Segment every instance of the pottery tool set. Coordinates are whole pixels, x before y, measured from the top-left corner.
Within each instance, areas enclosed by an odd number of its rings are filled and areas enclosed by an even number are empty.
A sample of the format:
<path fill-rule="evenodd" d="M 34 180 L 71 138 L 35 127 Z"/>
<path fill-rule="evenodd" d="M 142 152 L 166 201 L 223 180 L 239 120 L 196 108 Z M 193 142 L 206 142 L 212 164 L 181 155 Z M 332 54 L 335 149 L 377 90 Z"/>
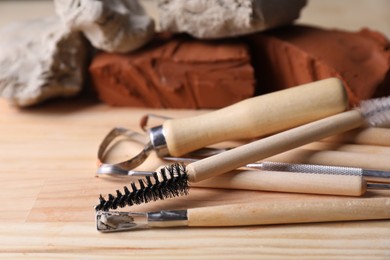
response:
<path fill-rule="evenodd" d="M 390 97 L 367 100 L 360 103 L 359 107 L 348 110 L 348 99 L 340 80 L 332 78 L 242 101 L 234 105 L 193 118 L 167 120 L 163 125 L 150 129 L 149 133 L 150 139 L 143 150 L 134 158 L 115 164 L 103 163 L 105 153 L 109 145 L 117 136 L 124 135 L 130 137 L 139 135 L 119 128 L 109 133 L 100 146 L 98 154 L 99 164 L 98 174 L 139 175 L 144 177 L 126 187 L 123 192 L 117 190 L 115 195 L 109 194 L 107 198 L 100 196 L 100 203 L 96 206 L 97 228 L 103 232 L 129 230 L 143 226 L 175 226 L 179 225 L 198 226 L 232 226 L 370 219 L 390 218 L 388 207 L 390 199 L 383 198 L 383 203 L 388 206 L 368 205 L 364 198 L 358 199 L 347 198 L 317 202 L 295 201 L 284 204 L 280 202 L 251 203 L 236 205 L 224 205 L 175 211 L 145 212 L 114 212 L 108 211 L 129 206 L 186 195 L 190 192 L 190 186 L 201 187 L 277 191 L 286 192 L 359 196 L 372 189 L 389 189 L 389 172 L 384 169 L 375 169 L 356 166 L 344 167 L 326 165 L 288 164 L 265 162 L 271 158 L 305 145 L 351 130 L 363 127 L 373 127 L 390 122 Z M 227 140 L 259 138 L 258 139 L 184 165 L 175 163 L 148 173 L 131 170 L 143 162 L 153 149 L 162 157 L 166 155 L 181 156 L 198 149 Z M 369 207 L 376 210 L 365 210 Z"/>
<path fill-rule="evenodd" d="M 216 111 L 190 118 L 167 120 L 160 126 L 154 127 L 149 130 L 150 139 L 145 142 L 145 147 L 138 155 L 131 159 L 117 164 L 117 167 L 133 169 L 144 161 L 151 151 L 156 151 L 159 156 L 181 156 L 187 153 L 210 145 L 229 140 L 256 138 L 278 132 L 345 111 L 348 106 L 347 95 L 340 80 L 333 78 L 307 84 L 301 86 L 248 99 Z M 120 128 L 114 128 L 104 139 L 99 148 L 98 155 L 98 165 L 102 164 L 104 153 L 111 142 L 119 135 L 123 135 L 138 139 L 146 139 L 135 132 Z M 311 98 L 302 98 L 306 96 Z"/>

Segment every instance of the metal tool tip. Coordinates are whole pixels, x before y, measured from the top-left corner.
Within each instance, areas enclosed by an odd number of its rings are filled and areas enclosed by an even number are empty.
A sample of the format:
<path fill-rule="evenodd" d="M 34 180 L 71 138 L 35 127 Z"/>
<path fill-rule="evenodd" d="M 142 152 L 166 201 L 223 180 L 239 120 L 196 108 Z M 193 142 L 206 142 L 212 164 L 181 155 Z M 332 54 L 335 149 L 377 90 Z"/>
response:
<path fill-rule="evenodd" d="M 97 230 L 101 232 L 111 232 L 126 231 L 138 229 L 142 228 L 146 228 L 148 226 L 147 221 L 147 213 L 133 212 L 118 212 L 98 211 L 96 214 L 96 222 Z"/>

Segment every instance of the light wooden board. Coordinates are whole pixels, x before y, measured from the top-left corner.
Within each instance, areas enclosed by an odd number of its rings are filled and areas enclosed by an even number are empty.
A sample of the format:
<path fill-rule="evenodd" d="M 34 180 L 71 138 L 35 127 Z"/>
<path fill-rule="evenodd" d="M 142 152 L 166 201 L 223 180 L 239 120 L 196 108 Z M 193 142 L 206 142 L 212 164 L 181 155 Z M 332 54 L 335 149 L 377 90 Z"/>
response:
<path fill-rule="evenodd" d="M 186 257 L 197 259 L 238 259 L 243 258 L 254 259 L 261 255 L 268 259 L 277 258 L 290 259 L 298 257 L 302 259 L 324 258 L 333 259 L 360 257 L 367 259 L 385 259 L 390 257 L 390 220 L 352 222 L 282 225 L 230 228 L 198 228 L 158 229 L 130 232 L 103 234 L 96 231 L 93 206 L 97 203 L 99 193 L 107 194 L 128 183 L 127 179 L 95 177 L 97 148 L 101 139 L 112 126 L 124 126 L 139 131 L 138 120 L 143 114 L 152 112 L 179 117 L 202 113 L 206 111 L 172 110 L 157 110 L 122 108 L 111 108 L 84 98 L 69 101 L 54 101 L 39 107 L 26 110 L 21 110 L 11 107 L 3 101 L 0 102 L 0 176 L 3 184 L 0 193 L 3 205 L 0 215 L 2 226 L 0 234 L 0 257 L 71 257 L 122 258 L 135 257 L 139 259 L 179 259 Z M 192 188 L 189 196 L 135 207 L 134 210 L 146 210 L 193 207 L 253 201 L 278 200 L 292 200 L 303 197 L 307 199 L 320 199 L 325 197 L 294 194 Z M 370 192 L 366 199 L 385 196 L 390 196 L 388 192 L 376 193 Z M 151 158 L 143 168 L 153 167 L 158 160 Z M 125 156 L 130 156 L 138 147 L 132 147 Z"/>
<path fill-rule="evenodd" d="M 101 139 L 112 126 L 127 126 L 139 131 L 138 120 L 144 113 L 153 112 L 180 117 L 204 112 L 167 110 L 161 111 L 142 109 L 111 108 L 86 99 L 78 99 L 71 101 L 56 101 L 33 109 L 19 110 L 8 106 L 4 101 L 0 101 L 0 174 L 2 186 L 0 193 L 2 199 L 0 243 L 0 259 L 32 257 L 30 258 L 135 259 L 293 259 L 390 259 L 390 220 L 283 225 L 231 228 L 185 228 L 169 230 L 158 229 L 124 233 L 102 234 L 96 231 L 93 208 L 100 193 L 105 194 L 123 186 L 129 180 L 95 177 L 97 147 Z M 388 8 L 390 3 L 386 0 L 325 1 L 311 0 L 303 12 L 299 22 L 309 24 L 353 30 L 366 26 L 390 35 Z M 261 192 L 192 189 L 190 196 L 139 207 L 136 210 L 150 210 L 160 208 L 174 208 L 197 207 L 246 201 L 282 200 L 300 198 L 321 200 L 322 196 L 315 196 Z M 5 1 L 0 1 L 0 27 L 11 21 L 54 14 L 52 1 Z M 144 167 L 152 168 L 160 163 L 152 157 Z M 148 11 L 155 16 L 153 1 L 147 0 Z M 389 196 L 389 193 L 369 193 L 368 197 Z M 119 154 L 125 158 L 133 154 L 131 148 L 127 153 Z"/>

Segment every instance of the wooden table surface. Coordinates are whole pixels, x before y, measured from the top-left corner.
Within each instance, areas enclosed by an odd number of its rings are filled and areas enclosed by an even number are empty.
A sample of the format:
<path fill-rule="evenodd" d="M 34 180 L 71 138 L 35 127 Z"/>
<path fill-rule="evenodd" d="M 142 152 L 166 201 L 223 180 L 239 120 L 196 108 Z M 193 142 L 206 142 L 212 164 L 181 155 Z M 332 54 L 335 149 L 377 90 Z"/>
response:
<path fill-rule="evenodd" d="M 3 206 L 0 215 L 2 225 L 0 235 L 0 257 L 6 259 L 11 257 L 56 258 L 102 258 L 117 259 L 121 258 L 146 259 L 259 259 L 261 255 L 265 259 L 390 259 L 390 220 L 329 223 L 318 223 L 229 228 L 196 228 L 154 229 L 132 232 L 103 234 L 96 231 L 93 206 L 98 202 L 98 195 L 112 192 L 128 183 L 128 179 L 96 177 L 96 151 L 102 137 L 114 126 L 123 126 L 139 131 L 138 120 L 145 113 L 158 113 L 170 116 L 182 117 L 201 113 L 205 111 L 179 110 L 160 110 L 125 108 L 111 108 L 86 96 L 68 100 L 57 100 L 29 109 L 19 109 L 9 106 L 5 100 L 0 100 L 0 175 L 2 186 L 0 190 Z M 193 188 L 189 196 L 136 207 L 135 210 L 151 210 L 159 208 L 181 208 L 253 201 L 276 200 L 293 200 L 297 198 L 320 199 L 326 196 L 315 196 L 266 192 L 236 191 Z M 379 10 L 379 14 L 383 14 L 388 1 L 378 1 L 376 9 L 369 3 L 376 1 L 328 1 L 339 7 L 340 2 L 365 3 L 359 10 Z M 371 14 L 366 20 L 389 35 L 389 16 L 378 20 L 379 15 Z M 320 10 L 331 15 L 334 11 L 329 4 L 323 4 L 329 8 L 320 9 L 319 1 L 313 1 L 315 11 L 304 16 L 305 20 L 311 17 L 320 23 L 322 18 L 315 15 Z M 347 27 L 365 23 L 363 17 L 358 21 L 340 14 L 337 19 L 344 20 Z M 153 155 L 143 167 L 149 168 L 159 164 Z M 0 12 L 16 7 L 5 2 L 0 5 Z M 121 155 L 125 158 L 132 155 L 139 147 L 133 147 Z M 390 196 L 389 192 L 369 193 L 369 196 Z M 16 18 L 8 13 L 0 23 Z M 39 0 L 34 4 L 47 6 Z M 345 12 L 351 12 L 344 3 Z"/>
<path fill-rule="evenodd" d="M 118 108 L 114 109 L 87 98 L 79 98 L 72 100 L 54 101 L 32 109 L 20 110 L 9 106 L 3 100 L 0 104 L 0 135 L 1 141 L 0 160 L 2 187 L 0 192 L 4 208 L 0 213 L 0 219 L 3 226 L 0 235 L 0 255 L 48 257 L 70 256 L 75 257 L 118 257 L 157 258 L 220 258 L 224 259 L 255 258 L 260 255 L 270 258 L 292 258 L 297 257 L 311 259 L 315 257 L 338 258 L 362 257 L 383 258 L 390 257 L 390 221 L 369 221 L 334 223 L 281 225 L 231 228 L 198 228 L 158 229 L 130 232 L 103 234 L 96 231 L 93 206 L 97 203 L 99 194 L 112 192 L 126 184 L 130 180 L 95 176 L 96 164 L 96 151 L 102 137 L 114 126 L 125 126 L 139 131 L 138 121 L 142 114 L 161 111 L 142 109 Z M 297 198 L 320 199 L 327 196 L 315 196 L 266 192 L 214 190 L 192 188 L 189 196 L 141 206 L 133 210 L 151 210 L 159 208 L 181 208 L 253 201 L 276 200 L 293 200 Z M 174 116 L 188 116 L 205 111 L 167 110 L 163 114 Z M 150 158 L 144 167 L 149 167 L 157 158 Z M 133 151 L 129 151 L 122 156 L 131 156 Z"/>

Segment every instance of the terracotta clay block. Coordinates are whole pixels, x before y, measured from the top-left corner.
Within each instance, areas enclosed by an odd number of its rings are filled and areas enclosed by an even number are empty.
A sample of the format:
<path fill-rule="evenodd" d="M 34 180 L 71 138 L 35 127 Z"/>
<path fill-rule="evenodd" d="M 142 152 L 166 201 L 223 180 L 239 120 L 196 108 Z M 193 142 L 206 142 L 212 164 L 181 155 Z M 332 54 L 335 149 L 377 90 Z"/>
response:
<path fill-rule="evenodd" d="M 390 42 L 382 34 L 366 29 L 356 32 L 350 32 L 338 30 L 329 30 L 306 26 L 290 26 L 285 28 L 254 35 L 249 38 L 252 45 L 252 59 L 255 65 L 258 83 L 262 90 L 270 91 L 286 88 L 330 77 L 337 77 L 343 80 L 347 90 L 351 104 L 355 105 L 361 100 L 367 99 L 377 95 L 388 95 L 390 91 Z"/>
<path fill-rule="evenodd" d="M 255 81 L 253 68 L 250 63 L 249 49 L 245 43 L 234 41 L 202 41 L 181 37 L 159 37 L 155 41 L 139 51 L 127 54 L 111 54 L 102 52 L 95 56 L 90 67 L 90 72 L 93 84 L 101 100 L 113 106 L 151 107 L 158 108 L 218 108 L 226 106 L 252 96 L 254 92 Z"/>

